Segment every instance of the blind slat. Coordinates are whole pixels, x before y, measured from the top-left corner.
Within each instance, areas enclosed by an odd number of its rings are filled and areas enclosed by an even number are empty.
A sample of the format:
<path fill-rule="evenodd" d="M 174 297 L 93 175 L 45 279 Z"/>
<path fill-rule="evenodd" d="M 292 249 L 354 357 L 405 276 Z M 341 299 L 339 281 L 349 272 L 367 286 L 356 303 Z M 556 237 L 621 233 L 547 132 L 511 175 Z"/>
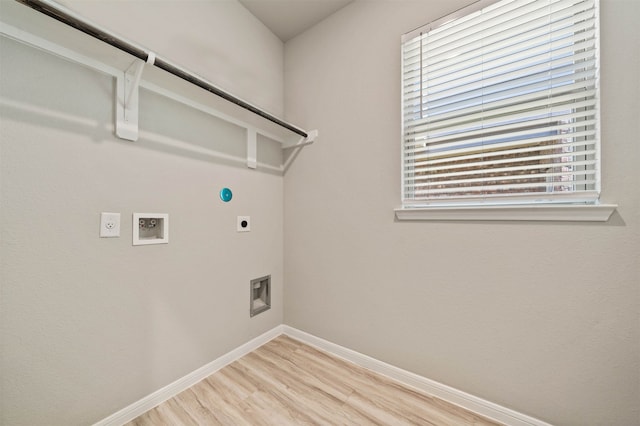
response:
<path fill-rule="evenodd" d="M 483 146 L 489 148 L 504 141 L 505 138 L 509 138 L 509 142 L 516 145 L 520 145 L 557 140 L 556 144 L 561 145 L 565 143 L 559 139 L 590 137 L 595 135 L 596 129 L 592 130 L 574 131 L 575 124 L 560 124 L 558 125 L 538 128 L 538 127 L 520 131 L 511 131 L 507 134 L 500 132 L 492 136 L 488 136 L 482 132 L 475 132 L 479 136 L 464 134 L 459 137 L 448 137 L 424 140 L 422 150 L 419 146 L 414 152 L 418 151 L 425 152 L 441 152 L 457 150 L 460 148 L 465 148 Z M 595 124 L 597 120 L 592 119 L 581 122 L 581 126 L 590 126 Z M 413 142 L 408 145 L 412 148 L 416 146 Z M 559 130 L 567 130 L 561 134 Z M 541 132 L 545 135 L 540 136 Z"/>
<path fill-rule="evenodd" d="M 581 101 L 596 95 L 596 82 L 595 78 L 573 84 L 525 94 L 495 101 L 490 103 L 475 105 L 459 105 L 459 109 L 440 110 L 424 118 L 412 120 L 410 115 L 405 114 L 405 125 L 419 125 L 425 123 L 432 123 L 453 118 L 458 122 L 469 120 L 469 115 L 474 114 L 480 117 L 480 121 L 487 116 L 496 116 L 534 108 L 542 105 L 569 104 L 573 101 Z"/>
<path fill-rule="evenodd" d="M 596 135 L 596 129 L 567 132 L 564 134 L 558 134 L 539 136 L 540 132 L 547 133 L 543 128 L 534 133 L 529 133 L 529 131 L 519 132 L 513 132 L 508 135 L 501 134 L 496 135 L 492 138 L 488 137 L 472 138 L 464 139 L 454 142 L 438 144 L 433 145 L 426 142 L 423 149 L 415 151 L 417 152 L 432 153 L 436 155 L 445 153 L 450 154 L 455 151 L 459 153 L 464 152 L 482 147 L 486 149 L 496 149 L 502 143 L 513 145 L 528 145 L 542 143 L 547 143 L 551 141 L 557 141 L 553 145 L 561 145 L 564 143 L 563 139 L 574 138 L 588 138 Z M 504 141 L 507 138 L 513 139 Z"/>
<path fill-rule="evenodd" d="M 434 72 L 440 71 L 455 64 L 466 63 L 472 63 L 479 58 L 485 56 L 489 58 L 502 55 L 506 52 L 515 52 L 528 49 L 532 47 L 544 44 L 550 40 L 559 40 L 568 37 L 580 37 L 584 39 L 592 36 L 592 31 L 595 27 L 595 15 L 593 9 L 568 16 L 563 20 L 552 23 L 550 27 L 541 26 L 537 27 L 520 27 L 504 34 L 500 40 L 495 40 L 481 52 L 476 49 L 467 48 L 454 52 L 450 52 L 440 58 L 431 58 L 428 63 L 429 68 Z M 403 69 L 405 73 L 420 69 L 421 52 L 420 43 L 416 43 L 416 48 L 410 51 L 404 50 L 405 59 Z M 423 57 L 428 45 L 426 43 L 422 50 Z"/>
<path fill-rule="evenodd" d="M 539 170 L 544 169 L 557 169 L 588 166 L 592 164 L 592 161 L 577 161 L 569 163 L 545 163 L 522 166 L 504 167 L 491 168 L 491 174 L 504 174 L 514 172 L 522 172 Z M 419 182 L 430 181 L 437 179 L 451 178 L 463 176 L 479 175 L 482 171 L 475 170 L 465 170 L 467 171 L 457 172 L 443 173 L 423 175 L 416 171 L 413 175 L 405 177 L 408 187 L 421 184 Z M 595 173 L 595 170 L 586 170 L 586 173 Z M 516 179 L 520 174 L 508 177 Z M 581 171 L 576 173 L 585 173 Z M 562 171 L 561 175 L 565 175 Z"/>
<path fill-rule="evenodd" d="M 568 97 L 552 96 L 545 97 L 533 96 L 526 102 L 504 102 L 482 105 L 476 105 L 457 111 L 452 111 L 422 118 L 413 118 L 420 115 L 420 111 L 405 116 L 405 127 L 403 135 L 408 140 L 421 138 L 425 136 L 436 137 L 456 132 L 460 133 L 469 132 L 479 128 L 491 129 L 498 126 L 508 126 L 523 122 L 546 118 L 551 122 L 560 120 L 562 116 L 573 116 L 576 122 L 598 112 L 597 99 L 590 99 L 587 94 L 592 90 L 586 90 L 582 92 L 575 91 Z M 487 122 L 475 121 L 478 116 L 485 118 Z M 584 114 L 575 116 L 580 112 Z M 545 104 L 550 107 L 545 109 Z"/>
<path fill-rule="evenodd" d="M 594 150 L 587 150 L 577 153 L 561 153 L 531 156 L 524 158 L 511 158 L 495 159 L 492 161 L 484 162 L 484 161 L 466 164 L 469 167 L 478 167 L 479 165 L 484 166 L 487 171 L 492 166 L 513 163 L 521 163 L 527 161 L 552 161 L 561 159 L 565 157 L 570 157 L 574 156 L 578 158 L 584 156 L 594 156 L 597 152 Z M 429 173 L 434 171 L 433 167 L 426 167 L 422 168 L 416 168 L 410 175 L 417 175 L 421 173 Z M 462 168 L 461 164 L 456 166 L 443 167 L 436 170 L 440 171 L 458 169 Z M 566 163 L 545 163 L 548 165 L 561 164 L 565 164 L 569 166 L 583 162 L 574 160 Z M 585 162 L 587 167 L 593 166 L 595 159 Z"/>
<path fill-rule="evenodd" d="M 413 167 L 405 169 L 405 173 L 415 173 L 425 167 L 437 166 L 440 170 L 459 167 L 459 165 L 445 165 L 442 163 L 460 162 L 477 159 L 480 164 L 486 161 L 495 161 L 506 156 L 527 153 L 532 153 L 541 150 L 539 145 L 520 147 L 523 145 L 512 143 L 506 143 L 494 151 L 473 149 L 466 152 L 458 152 L 462 154 L 453 158 L 446 156 L 435 156 L 431 154 L 420 154 L 409 157 Z M 561 147 L 567 149 L 576 149 L 591 150 L 595 151 L 596 140 L 587 140 L 569 143 L 565 143 L 556 147 Z M 552 145 L 549 149 L 553 148 Z"/>
<path fill-rule="evenodd" d="M 504 5 L 517 5 L 514 9 L 507 11 L 505 7 L 495 19 L 486 19 L 489 15 L 480 13 L 477 20 L 471 21 L 468 28 L 464 29 L 458 27 L 442 28 L 422 35 L 422 45 L 435 53 L 448 52 L 460 46 L 474 46 L 489 45 L 497 40 L 503 39 L 506 33 L 508 38 L 514 33 L 520 32 L 524 29 L 538 28 L 542 26 L 548 26 L 548 32 L 552 32 L 555 28 L 553 24 L 582 11 L 587 12 L 593 9 L 593 0 L 561 0 L 557 1 L 551 0 L 546 0 L 542 3 L 536 0 L 523 2 L 513 1 L 503 2 Z"/>
<path fill-rule="evenodd" d="M 453 188 L 440 188 L 425 190 L 415 190 L 414 193 L 419 194 L 442 194 L 442 195 L 454 193 L 471 193 L 469 192 L 483 193 L 488 190 L 497 191 L 505 191 L 516 190 L 516 192 L 520 192 L 529 190 L 544 189 L 552 187 L 556 190 L 565 190 L 560 187 L 567 186 L 583 186 L 595 184 L 596 180 L 592 179 L 589 180 L 585 179 L 583 180 L 568 182 L 550 182 L 528 183 L 499 184 L 493 185 L 463 186 L 457 186 Z"/>
<path fill-rule="evenodd" d="M 506 116 L 485 117 L 481 125 L 488 129 L 502 129 L 507 130 L 513 128 L 517 128 L 524 123 L 535 125 L 553 120 L 560 121 L 572 120 L 581 117 L 586 118 L 595 115 L 595 99 L 589 99 L 584 101 L 571 103 L 570 107 L 565 105 L 557 105 L 550 108 L 546 105 L 538 106 L 534 108 L 519 112 L 515 112 Z M 432 138 L 445 133 L 460 132 L 472 128 L 469 124 L 470 120 L 460 123 L 456 120 L 440 121 L 438 124 L 409 126 L 405 129 L 407 137 L 413 136 L 423 135 L 428 138 Z M 577 109 L 582 111 L 575 112 Z"/>
<path fill-rule="evenodd" d="M 551 50 L 565 44 L 578 42 L 594 36 L 594 16 L 587 21 L 581 22 L 579 28 L 561 28 L 550 34 L 541 30 L 539 35 L 526 31 L 510 34 L 502 34 L 504 38 L 493 42 L 488 46 L 478 46 L 466 45 L 452 52 L 446 52 L 441 55 L 431 57 L 423 48 L 422 55 L 423 64 L 427 61 L 427 70 L 436 77 L 450 74 L 453 70 L 460 71 L 463 65 L 467 68 L 475 67 L 485 62 L 489 64 L 507 55 L 514 55 L 518 53 L 527 53 L 535 49 L 539 50 L 545 46 Z M 419 68 L 420 55 L 418 50 L 415 66 L 405 63 L 404 72 Z"/>

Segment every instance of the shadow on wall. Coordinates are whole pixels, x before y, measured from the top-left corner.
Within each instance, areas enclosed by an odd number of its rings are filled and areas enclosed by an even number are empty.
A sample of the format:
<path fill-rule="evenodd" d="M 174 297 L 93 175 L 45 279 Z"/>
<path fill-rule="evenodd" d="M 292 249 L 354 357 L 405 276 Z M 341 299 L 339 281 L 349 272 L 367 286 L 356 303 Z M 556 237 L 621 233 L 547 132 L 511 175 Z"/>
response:
<path fill-rule="evenodd" d="M 115 136 L 115 79 L 96 72 L 82 72 L 83 84 L 90 84 L 111 101 L 111 111 L 106 111 L 99 105 L 104 105 L 104 101 L 93 103 L 78 93 L 80 84 L 70 88 L 68 75 L 79 75 L 80 66 L 16 42 L 2 38 L 1 42 L 4 59 L 8 62 L 24 63 L 19 81 L 38 81 L 46 78 L 50 81 L 48 93 L 32 93 L 32 88 L 13 83 L 17 80 L 6 74 L 0 83 L 3 90 L 0 99 L 0 112 L 3 117 L 37 126 L 84 134 L 94 143 L 112 142 L 226 166 L 246 168 L 247 157 L 246 130 L 233 124 L 144 89 L 140 89 L 139 130 L 139 139 L 134 142 L 122 140 Z M 282 176 L 283 158 L 281 144 L 258 134 L 258 172 Z M 47 70 L 50 74 L 45 76 L 43 70 Z"/>

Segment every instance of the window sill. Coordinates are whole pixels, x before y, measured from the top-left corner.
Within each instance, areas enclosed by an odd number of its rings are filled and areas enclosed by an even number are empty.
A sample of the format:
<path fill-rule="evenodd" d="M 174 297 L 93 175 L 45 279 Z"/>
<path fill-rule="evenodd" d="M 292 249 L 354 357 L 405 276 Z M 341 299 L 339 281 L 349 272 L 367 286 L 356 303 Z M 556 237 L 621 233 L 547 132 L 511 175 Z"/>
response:
<path fill-rule="evenodd" d="M 412 208 L 405 208 L 395 209 L 395 214 L 398 220 L 403 221 L 526 221 L 585 221 L 606 222 L 618 206 L 614 204 L 601 204 L 597 205 L 546 205 L 472 206 Z"/>

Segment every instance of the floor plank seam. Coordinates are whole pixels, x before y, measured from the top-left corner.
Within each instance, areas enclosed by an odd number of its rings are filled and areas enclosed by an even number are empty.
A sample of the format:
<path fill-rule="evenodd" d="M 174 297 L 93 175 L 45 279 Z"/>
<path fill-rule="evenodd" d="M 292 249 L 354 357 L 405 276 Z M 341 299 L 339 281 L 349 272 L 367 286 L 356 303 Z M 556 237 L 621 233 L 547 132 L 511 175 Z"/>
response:
<path fill-rule="evenodd" d="M 280 426 L 305 424 L 314 425 L 473 425 L 494 426 L 499 424 L 440 400 L 383 375 L 284 335 L 280 335 L 170 399 L 130 422 L 128 426 L 148 426 L 162 424 L 181 425 L 276 425 Z"/>

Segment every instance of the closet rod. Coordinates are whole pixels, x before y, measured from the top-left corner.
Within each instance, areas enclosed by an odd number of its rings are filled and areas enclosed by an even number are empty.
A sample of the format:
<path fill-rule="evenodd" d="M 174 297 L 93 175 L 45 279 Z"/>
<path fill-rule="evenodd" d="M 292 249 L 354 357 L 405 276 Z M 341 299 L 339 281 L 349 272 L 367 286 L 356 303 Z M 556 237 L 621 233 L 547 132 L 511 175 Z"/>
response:
<path fill-rule="evenodd" d="M 45 0 L 16 0 L 16 1 L 53 18 L 84 33 L 102 41 L 137 58 L 147 62 L 150 53 L 141 48 L 119 38 L 63 10 L 58 4 Z M 207 81 L 156 56 L 152 64 L 173 75 L 197 86 L 264 118 L 301 136 L 307 138 L 308 134 L 304 131 L 238 98 L 216 87 Z"/>

